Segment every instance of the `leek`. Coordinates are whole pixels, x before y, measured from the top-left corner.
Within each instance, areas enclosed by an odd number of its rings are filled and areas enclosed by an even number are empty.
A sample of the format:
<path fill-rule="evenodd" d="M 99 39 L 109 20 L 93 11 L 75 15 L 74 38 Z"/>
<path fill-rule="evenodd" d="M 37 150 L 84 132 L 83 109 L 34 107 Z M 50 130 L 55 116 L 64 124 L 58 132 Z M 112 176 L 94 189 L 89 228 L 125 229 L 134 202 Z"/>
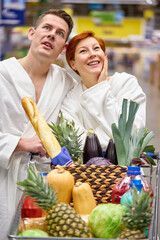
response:
<path fill-rule="evenodd" d="M 148 128 L 135 129 L 133 126 L 135 116 L 139 107 L 139 104 L 133 101 L 130 101 L 129 106 L 129 110 L 128 117 L 127 119 L 128 100 L 124 98 L 122 105 L 122 112 L 119 118 L 118 125 L 117 127 L 115 123 L 112 124 L 112 132 L 115 143 L 117 155 L 118 163 L 118 165 L 127 166 L 131 165 L 131 162 L 133 158 L 139 158 L 141 153 L 152 138 L 153 138 L 154 134 L 153 132 L 148 132 Z"/>

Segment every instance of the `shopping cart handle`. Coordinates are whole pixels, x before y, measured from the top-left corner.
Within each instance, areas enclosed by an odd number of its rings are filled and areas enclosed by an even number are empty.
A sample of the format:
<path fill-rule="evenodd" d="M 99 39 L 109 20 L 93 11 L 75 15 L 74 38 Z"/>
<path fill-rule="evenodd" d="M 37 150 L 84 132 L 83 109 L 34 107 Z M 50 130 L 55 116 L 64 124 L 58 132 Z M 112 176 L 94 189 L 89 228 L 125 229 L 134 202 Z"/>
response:
<path fill-rule="evenodd" d="M 41 156 L 39 155 L 41 154 L 37 153 L 30 152 L 29 155 L 29 161 L 31 161 L 32 160 L 34 156 Z"/>

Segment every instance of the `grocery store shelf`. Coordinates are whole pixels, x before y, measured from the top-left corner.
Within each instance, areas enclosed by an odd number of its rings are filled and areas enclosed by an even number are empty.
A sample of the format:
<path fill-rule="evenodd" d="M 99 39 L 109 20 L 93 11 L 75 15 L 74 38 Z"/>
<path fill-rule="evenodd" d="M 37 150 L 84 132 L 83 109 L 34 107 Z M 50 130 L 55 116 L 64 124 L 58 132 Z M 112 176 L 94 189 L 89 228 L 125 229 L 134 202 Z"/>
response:
<path fill-rule="evenodd" d="M 103 4 L 130 4 L 134 5 L 132 4 L 147 5 L 157 5 L 157 4 L 156 0 L 99 0 L 101 1 L 97 0 L 61 0 L 61 3 L 75 3 L 73 4 L 79 3 L 88 4 L 92 3 Z"/>

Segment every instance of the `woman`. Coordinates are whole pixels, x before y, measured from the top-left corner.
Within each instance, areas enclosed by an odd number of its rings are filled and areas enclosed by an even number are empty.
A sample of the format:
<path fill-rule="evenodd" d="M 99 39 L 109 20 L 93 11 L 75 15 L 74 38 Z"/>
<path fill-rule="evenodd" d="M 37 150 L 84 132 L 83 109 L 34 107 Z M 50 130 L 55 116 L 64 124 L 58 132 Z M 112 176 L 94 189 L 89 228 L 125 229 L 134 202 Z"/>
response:
<path fill-rule="evenodd" d="M 86 31 L 74 36 L 69 42 L 66 53 L 66 59 L 70 67 L 81 77 L 82 81 L 70 91 L 65 99 L 64 99 L 61 111 L 62 111 L 64 118 L 75 121 L 76 128 L 79 128 L 79 133 L 83 132 L 82 137 L 83 143 L 85 140 L 87 131 L 91 128 L 93 128 L 97 135 L 104 151 L 105 151 L 112 133 L 111 127 L 112 123 L 117 123 L 121 112 L 123 99 L 132 100 L 140 104 L 134 123 L 137 128 L 145 127 L 146 117 L 146 98 L 145 94 L 139 85 L 137 79 L 132 75 L 125 73 L 116 73 L 112 76 L 108 76 L 108 60 L 106 55 L 105 57 L 105 44 L 103 40 L 96 37 L 94 33 L 90 31 Z"/>

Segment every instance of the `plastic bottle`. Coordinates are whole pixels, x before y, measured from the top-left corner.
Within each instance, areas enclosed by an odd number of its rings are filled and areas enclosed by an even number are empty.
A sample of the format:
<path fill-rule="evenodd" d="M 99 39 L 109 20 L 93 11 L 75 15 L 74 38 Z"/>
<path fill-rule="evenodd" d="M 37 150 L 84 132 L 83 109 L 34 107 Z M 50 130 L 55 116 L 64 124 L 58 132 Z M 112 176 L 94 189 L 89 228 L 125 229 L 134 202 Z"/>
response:
<path fill-rule="evenodd" d="M 125 206 L 126 202 L 128 204 L 132 202 L 132 194 L 131 189 L 133 189 L 133 185 L 137 188 L 138 194 L 140 194 L 143 187 L 143 185 L 141 181 L 141 180 L 136 179 L 132 179 L 132 182 L 130 184 L 130 188 L 127 192 L 122 195 L 121 199 L 120 204 Z"/>
<path fill-rule="evenodd" d="M 115 185 L 112 191 L 112 203 L 119 204 L 120 204 L 120 201 L 123 194 L 129 190 L 132 179 L 137 179 L 142 181 L 142 184 L 145 192 L 146 191 L 149 189 L 151 190 L 151 196 L 153 196 L 153 191 L 150 185 L 147 181 L 142 175 L 141 177 L 140 167 L 132 166 L 128 166 L 128 171 L 126 172 L 126 176 L 125 176 L 118 181 Z"/>

